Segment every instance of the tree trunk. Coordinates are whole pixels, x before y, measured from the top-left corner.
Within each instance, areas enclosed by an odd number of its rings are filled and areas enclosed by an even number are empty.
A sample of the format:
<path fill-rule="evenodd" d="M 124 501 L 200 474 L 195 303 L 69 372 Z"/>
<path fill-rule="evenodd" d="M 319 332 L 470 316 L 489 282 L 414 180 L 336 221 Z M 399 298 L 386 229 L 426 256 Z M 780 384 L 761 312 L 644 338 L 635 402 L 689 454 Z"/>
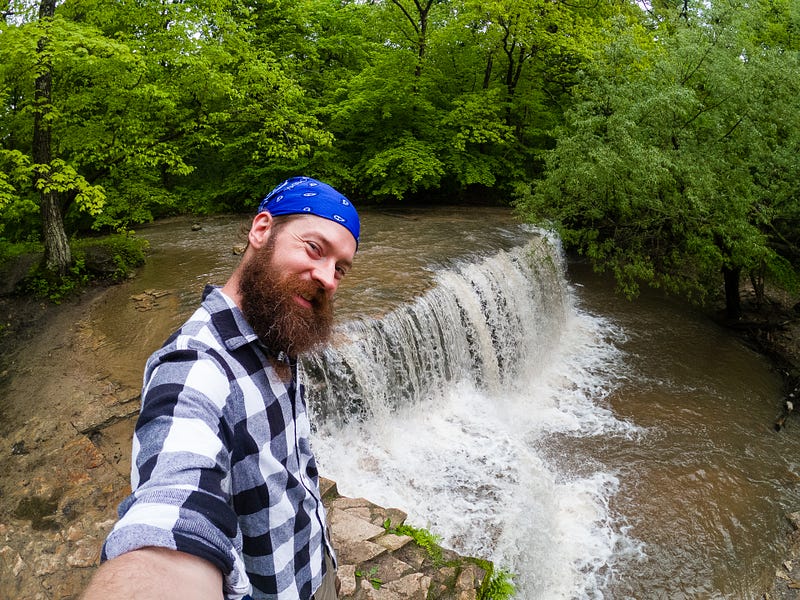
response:
<path fill-rule="evenodd" d="M 488 90 L 490 86 L 492 73 L 493 63 L 493 52 L 489 52 L 487 59 L 487 62 L 484 74 L 483 87 L 481 89 Z"/>
<path fill-rule="evenodd" d="M 741 272 L 740 268 L 723 267 L 726 308 L 726 317 L 731 320 L 738 320 L 741 316 L 741 305 L 739 289 L 739 284 Z"/>
<path fill-rule="evenodd" d="M 49 170 L 52 166 L 52 135 L 49 114 L 51 110 L 52 84 L 52 58 L 50 54 L 50 42 L 47 32 L 39 40 L 37 45 L 38 61 L 37 67 L 38 73 L 35 83 L 34 102 L 33 156 L 36 167 L 35 181 L 39 189 L 43 239 L 45 248 L 44 259 L 45 268 L 60 275 L 65 275 L 71 262 L 71 253 L 64 227 L 62 214 L 58 193 L 45 184 L 52 175 Z M 55 0 L 41 0 L 38 20 L 43 21 L 52 19 L 55 11 Z"/>
<path fill-rule="evenodd" d="M 765 301 L 765 275 L 766 267 L 763 260 L 758 268 L 750 271 L 750 279 L 754 293 L 756 307 L 760 309 L 763 305 Z"/>
<path fill-rule="evenodd" d="M 417 62 L 414 73 L 415 79 L 419 79 L 421 75 L 427 47 L 427 30 L 429 13 L 434 1 L 435 0 L 413 0 L 413 4 L 417 14 L 412 15 L 411 11 L 407 10 L 401 0 L 390 0 L 402 13 L 416 34 L 417 56 Z M 414 83 L 415 91 L 418 84 Z"/>

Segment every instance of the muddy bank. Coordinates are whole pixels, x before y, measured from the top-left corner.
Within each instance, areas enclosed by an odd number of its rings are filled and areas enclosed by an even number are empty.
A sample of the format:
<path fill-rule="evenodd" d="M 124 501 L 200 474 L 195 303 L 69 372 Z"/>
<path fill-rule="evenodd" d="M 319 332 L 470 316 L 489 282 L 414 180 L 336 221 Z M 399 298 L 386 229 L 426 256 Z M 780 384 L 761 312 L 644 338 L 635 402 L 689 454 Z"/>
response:
<path fill-rule="evenodd" d="M 2 335 L 3 357 L 0 372 L 0 532 L 0 598 L 76 598 L 97 563 L 98 548 L 112 524 L 116 505 L 126 493 L 125 478 L 114 466 L 114 458 L 106 456 L 85 434 L 80 433 L 87 412 L 98 412 L 104 403 L 118 397 L 121 386 L 92 359 L 92 336 L 85 319 L 93 302 L 102 297 L 103 289 L 90 289 L 76 299 L 58 306 L 50 306 L 22 298 L 2 298 L 5 325 Z"/>
<path fill-rule="evenodd" d="M 738 332 L 755 348 L 769 357 L 784 379 L 784 397 L 776 400 L 775 435 L 800 435 L 800 306 L 794 298 L 784 294 L 774 294 L 764 306 L 755 306 L 752 301 L 745 303 L 744 315 L 738 323 L 730 324 L 733 329 Z M 763 595 L 763 600 L 800 600 L 800 511 L 785 514 L 787 522 L 786 552 L 781 563 L 775 566 L 775 574 L 771 584 Z"/>

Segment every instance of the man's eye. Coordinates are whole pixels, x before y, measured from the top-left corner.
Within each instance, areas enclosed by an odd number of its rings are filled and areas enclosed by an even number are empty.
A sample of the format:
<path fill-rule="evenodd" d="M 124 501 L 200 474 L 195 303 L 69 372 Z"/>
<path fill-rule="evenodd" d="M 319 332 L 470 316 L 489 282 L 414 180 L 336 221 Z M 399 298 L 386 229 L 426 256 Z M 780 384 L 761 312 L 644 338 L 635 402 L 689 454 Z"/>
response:
<path fill-rule="evenodd" d="M 343 278 L 347 273 L 347 269 L 343 267 L 336 267 L 336 271 L 337 275 L 339 278 Z"/>
<path fill-rule="evenodd" d="M 315 242 L 309 241 L 307 242 L 306 242 L 309 249 L 315 254 L 319 255 L 320 253 L 320 248 Z"/>

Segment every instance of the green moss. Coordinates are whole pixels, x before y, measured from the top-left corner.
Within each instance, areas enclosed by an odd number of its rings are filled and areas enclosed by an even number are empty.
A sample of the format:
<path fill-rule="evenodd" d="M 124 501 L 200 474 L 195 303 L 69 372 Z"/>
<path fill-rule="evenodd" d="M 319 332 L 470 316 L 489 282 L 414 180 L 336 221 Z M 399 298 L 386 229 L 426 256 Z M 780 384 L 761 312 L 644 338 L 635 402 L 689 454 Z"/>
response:
<path fill-rule="evenodd" d="M 513 583 L 513 575 L 504 569 L 497 570 L 491 561 L 475 558 L 467 558 L 463 560 L 474 563 L 486 573 L 478 593 L 478 600 L 509 600 L 515 596 L 516 589 Z M 404 525 L 393 527 L 389 519 L 383 522 L 384 529 L 389 533 L 410 536 L 418 546 L 424 549 L 435 565 L 440 566 L 444 565 L 443 552 L 439 537 L 425 529 Z"/>
<path fill-rule="evenodd" d="M 43 252 L 43 245 L 39 242 L 24 241 L 22 242 L 10 242 L 0 237 L 0 266 L 1 266 L 23 255 L 30 254 L 34 254 Z"/>
<path fill-rule="evenodd" d="M 59 498 L 58 495 L 54 495 L 49 498 L 38 496 L 33 496 L 24 498 L 20 501 L 14 514 L 16 518 L 30 520 L 34 530 L 54 530 L 59 528 L 59 523 L 54 519 L 57 511 Z"/>
<path fill-rule="evenodd" d="M 411 537 L 417 545 L 424 549 L 435 565 L 441 565 L 443 562 L 443 551 L 440 545 L 441 538 L 425 529 L 417 528 L 407 525 L 400 525 L 393 529 L 389 520 L 384 523 L 384 528 L 387 532 L 399 535 L 403 535 Z"/>
<path fill-rule="evenodd" d="M 147 241 L 126 233 L 121 233 L 102 237 L 77 240 L 70 245 L 76 258 L 83 258 L 88 270 L 94 278 L 110 280 L 116 282 L 124 280 L 132 273 L 135 268 L 144 264 L 147 250 L 149 246 Z"/>

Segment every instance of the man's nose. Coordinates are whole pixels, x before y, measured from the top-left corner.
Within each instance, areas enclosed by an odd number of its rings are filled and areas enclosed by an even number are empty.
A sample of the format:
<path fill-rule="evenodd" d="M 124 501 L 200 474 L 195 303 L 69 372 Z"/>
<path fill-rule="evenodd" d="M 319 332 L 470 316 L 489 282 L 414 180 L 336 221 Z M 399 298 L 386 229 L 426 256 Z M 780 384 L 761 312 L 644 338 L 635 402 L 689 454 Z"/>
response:
<path fill-rule="evenodd" d="M 316 266 L 312 273 L 312 278 L 319 283 L 328 294 L 333 294 L 338 287 L 339 281 L 336 276 L 336 266 L 334 262 L 330 261 L 323 261 Z"/>

